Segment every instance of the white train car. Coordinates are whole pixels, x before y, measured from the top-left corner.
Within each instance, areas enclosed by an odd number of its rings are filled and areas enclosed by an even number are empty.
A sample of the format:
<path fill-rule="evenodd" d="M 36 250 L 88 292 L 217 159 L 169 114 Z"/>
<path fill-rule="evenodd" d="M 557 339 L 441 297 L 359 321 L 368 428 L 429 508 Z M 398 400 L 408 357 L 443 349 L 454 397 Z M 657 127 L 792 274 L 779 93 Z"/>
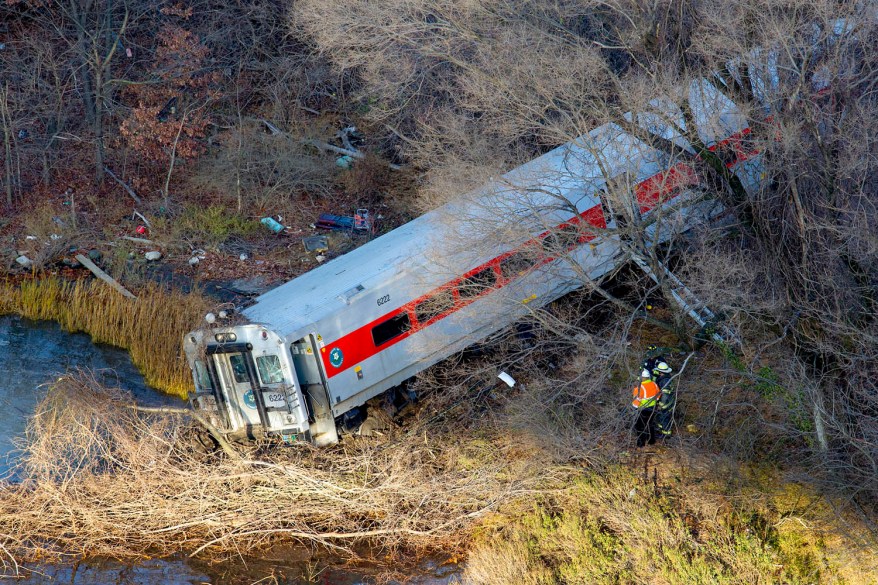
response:
<path fill-rule="evenodd" d="M 633 213 L 642 216 L 665 214 L 659 239 L 686 228 L 687 222 L 717 210 L 697 204 L 699 180 L 693 168 L 627 133 L 618 124 L 607 124 L 543 155 L 447 205 L 426 214 L 257 298 L 242 314 L 250 323 L 232 325 L 221 322 L 186 335 L 184 343 L 196 386 L 190 403 L 210 416 L 221 431 L 234 434 L 262 431 L 322 444 L 337 442 L 336 419 L 439 361 L 515 322 L 531 307 L 544 305 L 581 286 L 583 276 L 597 279 L 625 259 L 616 230 L 610 229 Z M 758 184 L 760 156 L 747 145 L 747 121 L 736 106 L 707 80 L 693 81 L 686 96 L 703 144 L 732 154 L 727 163 L 749 188 Z M 655 100 L 652 105 L 659 113 L 625 116 L 652 135 L 676 142 L 684 152 L 695 151 L 667 120 L 683 125 L 681 110 L 669 100 Z M 509 246 L 509 233 L 498 239 L 491 234 L 512 230 L 519 244 Z M 617 196 L 619 183 L 628 186 L 622 199 Z"/>

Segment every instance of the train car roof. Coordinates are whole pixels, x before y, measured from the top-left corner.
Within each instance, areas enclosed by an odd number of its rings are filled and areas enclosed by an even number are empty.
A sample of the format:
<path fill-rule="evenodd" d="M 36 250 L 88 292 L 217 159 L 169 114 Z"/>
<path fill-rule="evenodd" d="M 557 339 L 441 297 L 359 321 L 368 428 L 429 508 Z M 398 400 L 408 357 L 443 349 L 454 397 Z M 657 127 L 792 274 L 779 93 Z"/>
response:
<path fill-rule="evenodd" d="M 599 203 L 596 192 L 605 186 L 606 180 L 627 172 L 632 181 L 640 182 L 669 165 L 661 153 L 626 132 L 617 124 L 611 123 L 599 127 L 489 182 L 485 185 L 413 220 L 262 295 L 243 314 L 253 322 L 265 324 L 283 336 L 303 334 L 309 326 L 330 316 L 346 305 L 351 296 L 383 285 L 408 272 L 407 287 L 423 294 L 510 249 L 516 240 L 523 241 Z M 699 132 L 709 142 L 745 123 L 736 106 L 705 81 L 690 85 L 690 100 Z M 708 101 L 722 102 L 718 112 L 708 114 Z M 497 232 L 515 230 L 513 234 Z"/>
<path fill-rule="evenodd" d="M 265 324 L 284 336 L 297 334 L 346 305 L 345 296 L 360 286 L 366 291 L 391 281 L 404 272 L 417 273 L 418 277 L 410 280 L 409 285 L 427 292 L 483 262 L 495 257 L 510 247 L 472 245 L 479 236 L 479 225 L 500 225 L 502 216 L 511 217 L 523 240 L 542 231 L 540 221 L 554 225 L 571 217 L 571 212 L 550 205 L 557 198 L 563 198 L 575 205 L 592 206 L 596 200 L 592 194 L 603 185 L 601 166 L 595 159 L 595 152 L 603 159 L 604 171 L 609 167 L 614 170 L 630 167 L 633 159 L 640 161 L 645 176 L 656 171 L 658 162 L 646 155 L 652 150 L 625 133 L 616 124 L 608 124 L 520 166 L 482 187 L 419 217 L 260 296 L 243 314 L 252 321 Z M 533 226 L 521 228 L 522 214 L 528 214 Z M 541 214 L 536 210 L 550 210 Z M 429 264 L 430 270 L 421 270 Z"/>

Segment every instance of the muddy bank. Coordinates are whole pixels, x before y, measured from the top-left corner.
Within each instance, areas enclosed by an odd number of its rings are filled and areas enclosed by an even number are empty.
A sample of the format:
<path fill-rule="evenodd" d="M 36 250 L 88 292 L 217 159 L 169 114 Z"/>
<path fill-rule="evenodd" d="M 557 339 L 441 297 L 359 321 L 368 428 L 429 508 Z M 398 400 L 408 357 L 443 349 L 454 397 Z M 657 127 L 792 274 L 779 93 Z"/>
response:
<path fill-rule="evenodd" d="M 207 563 L 182 556 L 166 559 L 148 559 L 132 564 L 109 559 L 93 559 L 77 564 L 44 565 L 24 570 L 20 579 L 16 581 L 22 585 L 62 584 L 67 585 L 105 585 L 109 583 L 121 585 L 202 585 L 208 583 L 231 585 L 249 585 L 260 582 L 275 585 L 370 585 L 380 583 L 388 585 L 449 585 L 459 582 L 461 569 L 458 565 L 437 559 L 431 559 L 416 565 L 393 567 L 363 563 L 348 566 L 343 558 L 317 554 L 304 547 L 275 547 L 259 558 L 238 557 L 219 563 Z"/>

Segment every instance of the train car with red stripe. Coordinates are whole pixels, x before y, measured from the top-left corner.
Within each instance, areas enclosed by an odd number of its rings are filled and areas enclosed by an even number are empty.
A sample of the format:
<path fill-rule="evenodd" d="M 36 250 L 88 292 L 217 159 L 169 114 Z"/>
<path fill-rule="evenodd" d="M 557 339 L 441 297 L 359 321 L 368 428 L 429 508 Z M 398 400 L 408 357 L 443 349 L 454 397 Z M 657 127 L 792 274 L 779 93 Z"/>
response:
<path fill-rule="evenodd" d="M 184 344 L 195 381 L 192 405 L 208 414 L 219 429 L 231 434 L 264 432 L 326 444 L 336 443 L 338 418 L 434 364 L 514 323 L 535 306 L 542 306 L 579 287 L 588 279 L 597 279 L 627 259 L 619 228 L 631 219 L 647 220 L 646 239 L 663 240 L 719 212 L 718 204 L 701 197 L 699 176 L 687 162 L 697 151 L 675 128 L 685 127 L 681 108 L 671 99 L 655 99 L 648 114 L 626 114 L 624 123 L 603 125 L 430 212 L 258 297 L 242 314 L 248 323 L 233 324 L 220 320 L 185 337 Z M 727 155 L 727 164 L 750 189 L 758 186 L 761 155 L 746 143 L 750 131 L 744 114 L 710 80 L 694 80 L 684 93 L 702 143 Z M 680 157 L 647 143 L 650 136 L 677 145 Z M 640 129 L 639 138 L 624 130 Z"/>

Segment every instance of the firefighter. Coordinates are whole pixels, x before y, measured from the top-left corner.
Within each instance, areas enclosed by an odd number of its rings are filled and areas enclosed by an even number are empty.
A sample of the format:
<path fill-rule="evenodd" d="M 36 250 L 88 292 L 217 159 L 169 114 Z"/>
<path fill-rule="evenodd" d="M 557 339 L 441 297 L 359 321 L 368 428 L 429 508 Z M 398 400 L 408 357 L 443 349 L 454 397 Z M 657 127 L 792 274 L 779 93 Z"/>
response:
<path fill-rule="evenodd" d="M 641 448 L 645 444 L 654 444 L 659 433 L 656 423 L 655 412 L 661 392 L 659 386 L 652 378 L 652 373 L 644 368 L 641 373 L 641 379 L 640 384 L 634 387 L 632 405 L 636 410 L 636 416 L 634 428 L 637 439 L 637 446 Z"/>
<path fill-rule="evenodd" d="M 670 348 L 661 348 L 650 344 L 647 348 L 646 358 L 643 363 L 643 368 L 651 373 L 651 377 L 657 384 L 661 391 L 655 411 L 655 426 L 659 434 L 663 438 L 670 436 L 672 431 L 673 417 L 676 401 L 676 397 L 672 383 L 672 369 L 665 360 L 664 354 Z"/>
<path fill-rule="evenodd" d="M 673 417 L 676 401 L 676 395 L 674 391 L 673 382 L 671 375 L 673 371 L 665 361 L 659 360 L 652 370 L 653 377 L 660 390 L 660 395 L 656 406 L 655 419 L 656 427 L 663 439 L 670 436 L 672 431 Z"/>

